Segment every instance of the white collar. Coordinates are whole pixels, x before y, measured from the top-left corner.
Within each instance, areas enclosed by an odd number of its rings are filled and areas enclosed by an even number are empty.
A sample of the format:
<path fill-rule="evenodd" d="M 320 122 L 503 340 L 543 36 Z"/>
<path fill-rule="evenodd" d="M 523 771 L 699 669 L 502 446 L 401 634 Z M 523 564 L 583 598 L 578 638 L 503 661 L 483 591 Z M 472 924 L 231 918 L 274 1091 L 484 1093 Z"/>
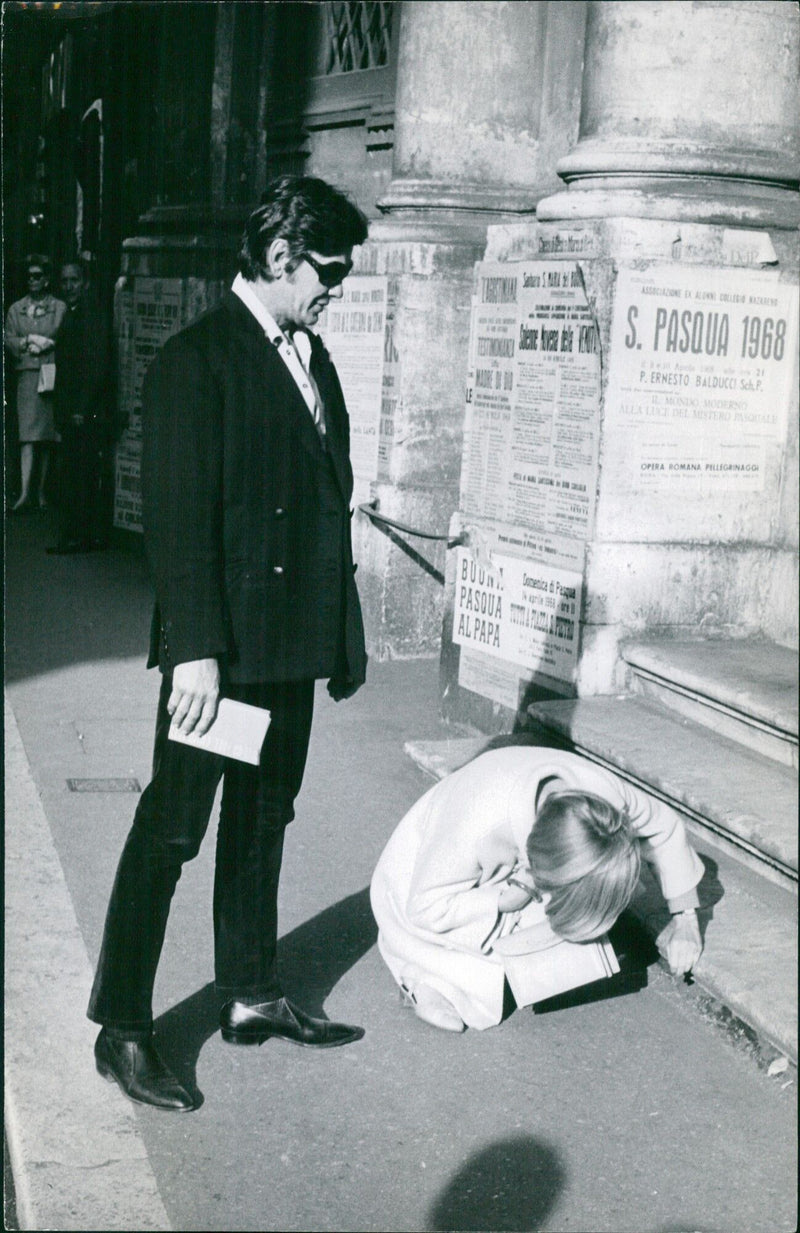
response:
<path fill-rule="evenodd" d="M 318 389 L 310 373 L 312 342 L 309 332 L 299 328 L 291 338 L 280 328 L 274 318 L 253 291 L 252 285 L 238 273 L 233 283 L 231 289 L 257 320 L 269 342 L 274 345 L 278 354 L 288 369 L 310 411 L 317 422 L 321 415 L 321 401 Z"/>
<path fill-rule="evenodd" d="M 243 303 L 255 317 L 270 342 L 278 347 L 283 341 L 297 349 L 307 366 L 312 344 L 305 330 L 297 330 L 293 339 L 283 331 L 274 318 L 253 290 L 252 284 L 245 279 L 239 272 L 232 283 L 231 290 Z"/>

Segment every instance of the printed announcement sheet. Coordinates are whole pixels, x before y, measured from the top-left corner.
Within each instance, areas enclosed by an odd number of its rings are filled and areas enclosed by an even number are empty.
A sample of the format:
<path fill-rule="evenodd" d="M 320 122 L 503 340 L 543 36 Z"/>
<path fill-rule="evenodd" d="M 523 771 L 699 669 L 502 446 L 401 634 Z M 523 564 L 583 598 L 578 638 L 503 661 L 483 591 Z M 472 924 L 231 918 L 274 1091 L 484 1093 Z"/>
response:
<path fill-rule="evenodd" d="M 381 411 L 378 453 L 378 479 L 390 480 L 391 455 L 395 432 L 400 380 L 400 358 L 395 339 L 395 324 L 397 297 L 397 278 L 388 278 L 386 324 L 384 346 Z"/>
<path fill-rule="evenodd" d="M 384 276 L 352 275 L 343 284 L 342 299 L 332 301 L 318 327 L 337 369 L 350 419 L 350 451 L 354 477 L 365 480 L 374 480 L 378 474 L 382 402 L 385 396 L 384 383 L 384 353 L 386 344 L 388 279 Z"/>
<path fill-rule="evenodd" d="M 605 410 L 607 463 L 629 474 L 631 489 L 680 493 L 738 493 L 762 491 L 766 484 L 768 454 L 781 447 L 797 348 L 797 288 L 778 281 L 777 275 L 749 270 L 670 265 L 639 270 L 623 269 L 619 273 L 612 330 L 610 373 Z"/>
<path fill-rule="evenodd" d="M 585 540 L 592 522 L 596 478 L 600 379 L 596 327 L 585 296 L 579 268 L 570 262 L 485 263 L 478 266 L 472 316 L 461 506 L 463 513 Z"/>
<path fill-rule="evenodd" d="M 572 261 L 534 261 L 478 265 L 472 311 L 461 509 L 464 520 L 477 519 L 485 532 L 490 555 L 458 550 L 453 639 L 460 646 L 459 685 L 516 710 L 521 683 L 542 677 L 548 682 L 572 683 L 577 661 L 584 543 L 590 534 L 594 510 L 599 430 L 600 374 L 596 326 L 586 299 L 580 269 Z"/>
<path fill-rule="evenodd" d="M 127 425 L 116 451 L 115 466 L 114 526 L 138 532 L 142 530 L 141 515 L 140 461 L 141 453 L 141 390 L 145 373 L 160 346 L 184 324 L 183 281 L 179 279 L 160 279 L 136 277 L 133 290 L 119 286 L 117 293 L 117 325 L 119 340 L 119 389 L 120 405 Z"/>
<path fill-rule="evenodd" d="M 183 304 L 183 280 L 177 278 L 163 279 L 136 277 L 134 289 L 134 324 L 133 339 L 132 410 L 135 416 L 140 414 L 142 384 L 146 372 L 156 353 L 170 335 L 178 331 L 184 323 Z"/>
<path fill-rule="evenodd" d="M 526 675 L 540 675 L 562 682 L 572 681 L 577 660 L 582 574 L 540 561 L 493 552 L 490 565 L 482 566 L 470 551 L 460 547 L 457 551 L 453 639 L 464 650 L 473 651 L 514 665 Z M 468 659 L 464 670 L 473 680 L 475 664 Z M 470 689 L 466 677 L 459 674 L 460 683 Z"/>

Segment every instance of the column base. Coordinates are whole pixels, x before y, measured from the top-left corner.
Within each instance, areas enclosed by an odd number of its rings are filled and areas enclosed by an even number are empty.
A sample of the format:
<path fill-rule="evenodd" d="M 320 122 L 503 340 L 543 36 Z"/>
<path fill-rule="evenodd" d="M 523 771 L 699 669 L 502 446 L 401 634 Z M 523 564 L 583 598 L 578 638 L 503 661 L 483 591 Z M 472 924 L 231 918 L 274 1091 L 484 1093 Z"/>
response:
<path fill-rule="evenodd" d="M 443 211 L 396 213 L 371 225 L 369 239 L 359 253 L 358 273 L 388 275 L 393 323 L 391 338 L 392 355 L 387 400 L 392 406 L 391 441 L 371 490 L 385 515 L 425 531 L 446 533 L 458 496 L 473 268 L 485 248 L 487 218 Z M 370 655 L 379 659 L 436 655 L 440 644 L 445 544 L 381 530 L 359 514 L 353 525 L 359 584 Z"/>
<path fill-rule="evenodd" d="M 667 174 L 652 173 L 644 176 L 624 174 L 583 178 L 570 184 L 568 189 L 540 200 L 537 209 L 537 219 L 541 222 L 565 222 L 613 217 L 635 217 L 735 227 L 754 227 L 794 231 L 800 224 L 800 194 L 791 186 L 731 178 L 679 177 Z"/>

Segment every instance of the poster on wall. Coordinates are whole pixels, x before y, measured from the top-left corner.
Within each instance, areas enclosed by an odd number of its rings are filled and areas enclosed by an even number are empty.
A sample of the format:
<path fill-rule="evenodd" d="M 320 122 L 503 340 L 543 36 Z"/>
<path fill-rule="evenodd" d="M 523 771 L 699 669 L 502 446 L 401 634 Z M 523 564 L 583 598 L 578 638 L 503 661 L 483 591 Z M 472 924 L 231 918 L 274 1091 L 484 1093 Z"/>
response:
<path fill-rule="evenodd" d="M 386 343 L 388 280 L 386 276 L 352 275 L 344 282 L 342 299 L 332 300 L 319 324 L 319 330 L 336 366 L 350 418 L 350 451 L 354 477 L 363 480 L 377 479 L 379 460 L 379 441 L 384 393 L 384 354 Z"/>
<path fill-rule="evenodd" d="M 483 263 L 477 267 L 472 313 L 461 501 L 462 512 L 585 540 L 590 535 L 594 509 L 599 433 L 600 374 L 596 325 L 586 298 L 579 266 L 565 261 L 533 261 L 513 263 Z"/>
<path fill-rule="evenodd" d="M 145 373 L 156 353 L 170 335 L 180 329 L 183 323 L 183 280 L 177 278 L 165 279 L 136 277 L 134 291 L 134 332 L 133 413 L 140 416 L 142 385 Z"/>
<path fill-rule="evenodd" d="M 797 288 L 778 279 L 778 273 L 672 264 L 619 271 L 612 326 L 609 383 L 605 401 L 606 453 L 609 464 L 626 471 L 633 491 L 696 494 L 735 494 L 763 491 L 768 477 L 767 458 L 782 446 L 794 372 L 798 331 Z"/>
<path fill-rule="evenodd" d="M 513 712 L 517 710 L 519 702 L 522 677 L 518 667 L 462 645 L 459 653 L 458 683 L 461 688 L 468 690 L 501 705 Z"/>
<path fill-rule="evenodd" d="M 384 347 L 381 410 L 378 449 L 378 479 L 390 480 L 391 455 L 395 432 L 399 394 L 400 371 L 399 354 L 395 337 L 396 307 L 398 295 L 397 278 L 389 277 L 387 289 L 387 306 Z"/>
<path fill-rule="evenodd" d="M 115 479 L 114 526 L 121 529 L 138 532 L 142 531 L 142 509 L 140 475 L 140 454 L 118 450 L 115 459 Z"/>
<path fill-rule="evenodd" d="M 113 526 L 141 533 L 140 453 L 141 449 L 141 390 L 145 373 L 154 356 L 166 339 L 184 325 L 184 280 L 135 277 L 132 290 L 118 286 L 116 300 L 117 324 L 119 343 L 119 387 L 120 409 L 125 419 L 126 427 L 116 452 Z"/>
<path fill-rule="evenodd" d="M 515 666 L 517 679 L 543 677 L 568 684 L 574 680 L 578 654 L 582 582 L 582 571 L 559 563 L 494 551 L 483 562 L 467 548 L 457 548 L 453 621 L 453 641 L 464 650 L 479 653 Z M 476 680 L 476 662 L 467 656 L 458 683 L 477 692 L 486 693 L 484 680 Z"/>
<path fill-rule="evenodd" d="M 122 279 L 117 287 L 115 297 L 115 331 L 117 354 L 117 398 L 120 415 L 124 423 L 128 423 L 134 407 L 134 327 L 135 321 L 133 292 L 125 284 L 128 280 Z"/>

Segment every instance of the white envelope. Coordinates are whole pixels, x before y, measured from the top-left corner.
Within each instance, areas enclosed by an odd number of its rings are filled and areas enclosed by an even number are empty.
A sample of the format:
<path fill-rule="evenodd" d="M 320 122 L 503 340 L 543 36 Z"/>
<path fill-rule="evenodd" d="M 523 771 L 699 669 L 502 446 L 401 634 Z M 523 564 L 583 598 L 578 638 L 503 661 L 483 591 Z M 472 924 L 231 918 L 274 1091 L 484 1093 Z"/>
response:
<path fill-rule="evenodd" d="M 219 703 L 215 720 L 204 735 L 198 736 L 193 732 L 185 734 L 172 725 L 168 733 L 169 739 L 223 756 L 255 765 L 259 763 L 260 753 L 271 718 L 269 711 L 223 697 Z"/>

